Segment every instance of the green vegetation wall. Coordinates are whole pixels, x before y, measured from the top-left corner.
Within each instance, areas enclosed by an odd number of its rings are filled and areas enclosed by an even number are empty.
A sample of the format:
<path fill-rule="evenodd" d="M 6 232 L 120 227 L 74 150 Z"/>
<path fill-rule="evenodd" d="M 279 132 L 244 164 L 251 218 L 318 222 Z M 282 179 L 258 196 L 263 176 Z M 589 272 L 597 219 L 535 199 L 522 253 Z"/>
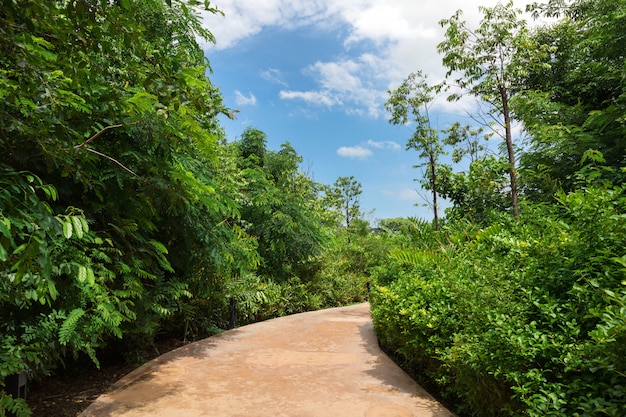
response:
<path fill-rule="evenodd" d="M 209 80 L 210 68 L 197 39 L 213 42 L 212 34 L 201 26 L 198 0 L 126 0 L 30 1 L 8 0 L 0 7 L 0 416 L 9 411 L 21 417 L 30 413 L 25 401 L 10 397 L 4 390 L 4 377 L 26 371 L 30 378 L 41 378 L 64 364 L 92 362 L 98 365 L 103 353 L 114 352 L 135 360 L 160 337 L 195 339 L 229 327 L 229 302 L 236 301 L 240 323 L 365 299 L 365 280 L 321 270 L 326 250 L 334 250 L 334 227 L 327 226 L 328 210 L 322 203 L 321 187 L 299 171 L 301 158 L 288 142 L 275 152 L 265 148 L 265 133 L 251 128 L 237 141 L 228 142 L 217 120 L 220 114 L 230 118 L 234 113 L 224 107 L 219 90 Z"/>
<path fill-rule="evenodd" d="M 486 228 L 446 225 L 428 250 L 399 249 L 391 253 L 389 267 L 396 276 L 380 274 L 371 298 L 374 323 L 381 344 L 421 381 L 440 393 L 464 416 L 622 416 L 626 411 L 626 364 L 623 347 L 626 340 L 626 273 L 624 251 L 626 240 L 626 196 L 622 188 L 593 187 L 560 196 L 558 207 L 525 207 L 521 219 L 513 221 L 505 217 Z"/>
<path fill-rule="evenodd" d="M 3 1 L 0 16 L 0 378 L 25 370 L 34 377 L 48 373 L 65 357 L 87 355 L 97 364 L 97 349 L 122 336 L 127 346 L 148 343 L 171 322 L 185 322 L 188 329 L 220 325 L 226 300 L 220 289 L 225 280 L 256 267 L 259 261 L 255 242 L 237 226 L 239 187 L 222 167 L 231 156 L 222 147 L 223 135 L 215 117 L 225 112 L 219 92 L 205 75 L 210 70 L 196 39 L 212 40 L 211 34 L 202 28 L 193 1 L 131 1 Z M 15 401 L 1 391 L 0 408 L 25 415 L 29 412 L 22 400 Z"/>
<path fill-rule="evenodd" d="M 449 27 L 444 53 L 454 48 L 478 48 L 477 43 L 468 42 L 476 33 L 509 46 L 537 45 L 513 56 L 498 69 L 514 76 L 515 95 L 510 98 L 510 115 L 522 125 L 527 141 L 514 151 L 520 162 L 514 173 L 519 176 L 519 216 L 510 203 L 514 189 L 504 181 L 502 160 L 480 154 L 473 157 L 467 172 L 454 173 L 449 166 L 439 166 L 441 195 L 452 200 L 440 232 L 435 232 L 430 224 L 409 221 L 392 224 L 387 268 L 374 271 L 375 285 L 371 297 L 374 324 L 381 343 L 415 377 L 444 398 L 461 416 L 626 416 L 626 190 L 624 180 L 626 157 L 626 86 L 624 49 L 625 1 L 600 0 L 564 2 L 554 0 L 530 8 L 538 16 L 555 18 L 555 22 L 515 38 L 505 29 L 517 27 L 517 22 L 490 22 L 503 31 L 468 31 L 458 14 L 443 24 Z M 485 81 L 482 67 L 473 66 L 457 84 L 473 86 L 472 81 Z M 464 57 L 453 53 L 444 64 L 454 71 L 467 68 L 448 64 Z M 490 8 L 481 8 L 485 19 L 497 20 L 498 14 Z M 513 8 L 513 4 L 495 6 L 500 11 Z M 489 116 L 500 117 L 502 112 L 492 111 Z M 495 83 L 480 84 L 491 89 Z"/>

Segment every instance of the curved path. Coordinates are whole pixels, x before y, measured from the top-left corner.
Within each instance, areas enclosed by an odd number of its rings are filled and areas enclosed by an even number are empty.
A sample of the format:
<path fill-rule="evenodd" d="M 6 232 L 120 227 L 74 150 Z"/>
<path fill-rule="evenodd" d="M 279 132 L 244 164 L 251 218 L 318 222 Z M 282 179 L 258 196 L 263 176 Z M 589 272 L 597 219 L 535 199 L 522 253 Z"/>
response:
<path fill-rule="evenodd" d="M 369 303 L 294 315 L 242 327 L 185 346 L 161 356 L 130 373 L 115 384 L 108 393 L 101 396 L 82 413 L 80 417 L 172 417 L 176 416 L 195 417 L 447 417 L 453 416 L 393 363 L 378 347 L 369 312 Z"/>

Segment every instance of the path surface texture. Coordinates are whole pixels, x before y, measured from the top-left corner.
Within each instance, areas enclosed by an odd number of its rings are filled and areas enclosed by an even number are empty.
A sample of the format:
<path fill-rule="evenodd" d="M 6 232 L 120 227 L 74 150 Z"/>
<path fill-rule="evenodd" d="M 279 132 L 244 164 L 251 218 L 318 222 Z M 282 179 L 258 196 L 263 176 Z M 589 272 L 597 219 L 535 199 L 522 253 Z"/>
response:
<path fill-rule="evenodd" d="M 223 417 L 447 417 L 454 416 L 430 396 L 380 350 L 374 333 L 368 303 L 352 306 L 299 314 L 246 326 L 190 344 L 161 356 L 130 373 L 115 384 L 108 393 L 101 396 L 82 413 L 81 417 L 194 417 L 198 416 Z"/>

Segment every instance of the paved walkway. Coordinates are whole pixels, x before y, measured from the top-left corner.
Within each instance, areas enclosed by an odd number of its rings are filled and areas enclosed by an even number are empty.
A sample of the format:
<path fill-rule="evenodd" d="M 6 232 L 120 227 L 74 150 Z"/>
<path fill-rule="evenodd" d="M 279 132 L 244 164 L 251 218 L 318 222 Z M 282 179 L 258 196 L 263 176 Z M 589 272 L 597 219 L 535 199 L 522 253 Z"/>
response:
<path fill-rule="evenodd" d="M 151 361 L 124 377 L 82 413 L 80 417 L 200 417 L 452 417 L 451 413 L 429 395 L 387 357 L 379 348 L 373 330 L 368 303 L 352 306 L 299 314 L 241 327 L 185 346 Z"/>

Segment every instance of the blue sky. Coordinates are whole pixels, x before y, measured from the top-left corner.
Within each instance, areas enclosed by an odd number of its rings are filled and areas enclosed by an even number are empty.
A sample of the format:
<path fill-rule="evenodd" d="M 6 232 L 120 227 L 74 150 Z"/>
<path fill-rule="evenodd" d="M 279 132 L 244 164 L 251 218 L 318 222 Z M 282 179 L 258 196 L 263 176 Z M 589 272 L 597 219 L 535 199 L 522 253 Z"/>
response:
<path fill-rule="evenodd" d="M 388 123 L 389 116 L 384 109 L 388 89 L 394 89 L 411 71 L 424 70 L 433 82 L 440 80 L 444 74 L 435 45 L 444 38 L 438 23 L 461 7 L 468 22 L 479 22 L 478 4 L 492 6 L 496 1 L 464 1 L 442 0 L 435 2 L 411 0 L 254 0 L 223 0 L 214 4 L 226 13 L 224 17 L 207 15 L 203 21 L 217 39 L 217 45 L 205 45 L 205 51 L 213 69 L 212 82 L 221 89 L 226 106 L 239 111 L 237 119 L 222 121 L 230 141 L 236 139 L 246 127 L 251 126 L 267 133 L 269 149 L 278 150 L 282 143 L 289 141 L 303 158 L 302 169 L 318 182 L 332 184 L 339 176 L 354 176 L 362 185 L 361 208 L 370 222 L 382 218 L 414 216 L 431 220 L 432 214 L 419 194 L 427 195 L 414 180 L 423 174 L 412 166 L 420 164 L 416 151 L 405 151 L 405 143 L 412 133 L 411 126 L 394 126 Z M 439 128 L 445 128 L 456 119 L 467 124 L 463 108 L 442 103 L 430 117 Z M 523 9 L 525 2 L 518 1 L 515 5 Z"/>

